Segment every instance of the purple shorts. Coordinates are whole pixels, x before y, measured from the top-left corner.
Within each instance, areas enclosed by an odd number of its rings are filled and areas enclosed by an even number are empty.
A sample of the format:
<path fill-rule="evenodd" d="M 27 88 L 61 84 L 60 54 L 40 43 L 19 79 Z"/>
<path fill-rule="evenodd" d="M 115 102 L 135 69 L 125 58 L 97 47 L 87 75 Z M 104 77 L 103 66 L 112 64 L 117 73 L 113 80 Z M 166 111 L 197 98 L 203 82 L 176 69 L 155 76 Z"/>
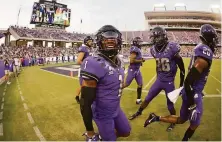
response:
<path fill-rule="evenodd" d="M 190 120 L 190 124 L 193 125 L 200 125 L 201 119 L 203 112 L 202 96 L 202 93 L 196 93 L 195 96 L 197 97 L 194 97 L 194 100 L 197 106 L 197 108 L 200 112 L 199 114 L 198 112 L 197 118 L 194 122 L 194 120 Z M 182 105 L 180 111 L 180 117 L 182 120 L 187 121 L 190 117 L 190 111 L 188 109 L 189 105 L 188 107 L 188 101 L 184 90 L 182 90 L 182 100 L 183 98 Z"/>
<path fill-rule="evenodd" d="M 131 130 L 131 127 L 129 123 L 127 118 L 121 109 L 120 108 L 119 112 L 116 117 L 108 119 L 98 119 L 94 118 L 94 120 L 98 128 L 99 132 L 99 133 L 103 141 L 116 141 L 117 138 L 116 133 L 116 131 L 119 135 L 128 134 L 129 134 Z"/>
<path fill-rule="evenodd" d="M 145 99 L 146 102 L 150 103 L 153 99 L 154 98 L 163 90 L 164 90 L 166 95 L 167 101 L 168 110 L 170 110 L 174 109 L 174 104 L 168 99 L 167 94 L 168 93 L 173 91 L 174 89 L 175 91 L 175 87 L 174 82 L 163 82 L 158 79 L 156 79 L 156 80 L 151 87 L 148 93 L 148 94 Z"/>
<path fill-rule="evenodd" d="M 136 81 L 139 86 L 142 86 L 143 84 L 142 73 L 141 75 L 140 69 L 135 69 L 129 68 L 128 70 L 128 74 L 126 80 L 126 85 L 129 86 L 134 78 L 135 78 Z"/>

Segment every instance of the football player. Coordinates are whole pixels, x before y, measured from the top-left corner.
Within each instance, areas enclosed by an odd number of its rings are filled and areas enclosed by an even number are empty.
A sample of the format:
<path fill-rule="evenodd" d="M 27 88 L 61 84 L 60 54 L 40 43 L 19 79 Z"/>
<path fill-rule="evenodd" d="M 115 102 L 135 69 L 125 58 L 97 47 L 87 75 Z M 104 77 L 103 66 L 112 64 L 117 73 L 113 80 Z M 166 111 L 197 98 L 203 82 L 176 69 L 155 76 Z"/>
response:
<path fill-rule="evenodd" d="M 99 29 L 96 35 L 96 43 L 98 47 L 98 55 L 90 56 L 85 59 L 81 65 L 81 76 L 83 79 L 81 93 L 81 97 L 80 104 L 81 112 L 86 130 L 85 137 L 86 135 L 87 139 L 93 141 L 97 139 L 98 141 L 98 135 L 94 131 L 93 127 L 92 120 L 93 119 L 98 127 L 99 133 L 103 141 L 116 141 L 117 137 L 126 137 L 130 135 L 131 128 L 127 118 L 120 107 L 120 100 L 122 92 L 124 73 L 123 65 L 117 55 L 121 49 L 122 43 L 122 36 L 120 32 L 114 27 L 110 25 L 105 25 Z"/>
<path fill-rule="evenodd" d="M 212 26 L 208 24 L 205 24 L 201 26 L 200 33 L 200 38 L 202 42 L 194 48 L 194 53 L 191 59 L 189 67 L 189 71 L 186 77 L 184 84 L 184 88 L 181 93 L 182 93 L 182 105 L 180 111 L 180 115 L 179 117 L 174 115 L 164 116 L 165 117 L 158 116 L 153 113 L 150 114 L 144 125 L 144 127 L 145 127 L 153 122 L 158 121 L 160 121 L 170 123 L 182 124 L 188 120 L 189 118 L 190 122 L 190 126 L 186 131 L 182 140 L 183 141 L 187 141 L 191 138 L 194 133 L 196 129 L 200 124 L 201 117 L 203 112 L 202 99 L 202 92 L 207 81 L 207 78 L 209 74 L 212 62 L 213 55 L 217 44 L 218 43 L 218 39 L 217 34 L 215 30 Z"/>
<path fill-rule="evenodd" d="M 133 79 L 135 79 L 137 83 L 137 97 L 136 104 L 141 104 L 142 102 L 141 98 L 143 82 L 142 77 L 142 75 L 140 71 L 140 67 L 145 60 L 142 58 L 141 47 L 142 42 L 143 42 L 141 38 L 139 37 L 135 37 L 133 40 L 132 46 L 130 50 L 130 64 L 128 68 L 128 74 L 126 78 L 126 80 L 124 84 L 123 88 L 128 87 L 131 83 Z"/>
<path fill-rule="evenodd" d="M 180 46 L 177 43 L 168 41 L 166 30 L 161 27 L 156 27 L 152 30 L 151 34 L 151 38 L 152 42 L 155 45 L 150 49 L 151 55 L 155 58 L 156 62 L 156 68 L 157 78 L 153 85 L 151 87 L 146 97 L 144 102 L 141 105 L 138 111 L 129 118 L 131 120 L 142 114 L 142 112 L 157 95 L 163 90 L 165 91 L 167 102 L 168 109 L 171 115 L 175 115 L 176 111 L 174 107 L 174 104 L 168 99 L 167 94 L 167 93 L 172 92 L 175 88 L 174 82 L 177 70 L 177 66 L 179 67 L 180 71 L 180 87 L 183 86 L 185 72 L 184 65 L 182 58 L 179 54 L 180 50 Z M 169 131 L 173 129 L 175 124 L 171 124 L 167 129 L 167 131 Z"/>
<path fill-rule="evenodd" d="M 7 57 L 4 61 L 5 69 L 5 82 L 6 80 L 7 84 L 10 84 L 11 83 L 9 79 L 10 75 L 9 73 L 11 72 L 9 72 L 10 68 L 10 64 L 8 59 Z"/>
<path fill-rule="evenodd" d="M 89 51 L 90 53 L 91 48 L 93 45 L 94 44 L 93 41 L 92 37 L 88 36 L 86 37 L 85 38 L 83 42 L 84 44 L 80 47 L 79 47 L 78 51 L 77 64 L 80 65 L 81 65 L 84 59 L 89 56 Z M 77 89 L 77 93 L 75 98 L 77 102 L 78 103 L 79 103 L 79 99 L 80 101 L 79 96 L 81 91 L 81 87 Z M 82 83 L 82 78 L 79 79 L 80 87 Z M 79 68 L 78 77 L 80 77 L 80 70 Z"/>

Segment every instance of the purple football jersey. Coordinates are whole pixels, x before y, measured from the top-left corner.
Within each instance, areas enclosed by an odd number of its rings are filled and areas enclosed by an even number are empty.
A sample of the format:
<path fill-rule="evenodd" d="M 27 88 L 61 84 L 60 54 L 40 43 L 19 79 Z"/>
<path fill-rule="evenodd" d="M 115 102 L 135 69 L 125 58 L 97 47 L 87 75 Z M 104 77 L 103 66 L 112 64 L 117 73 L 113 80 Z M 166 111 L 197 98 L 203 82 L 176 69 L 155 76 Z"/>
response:
<path fill-rule="evenodd" d="M 85 53 L 83 59 L 83 60 L 89 56 L 89 47 L 87 47 L 87 46 L 83 44 L 83 45 L 79 47 L 78 52 L 79 53 L 80 52 L 84 52 Z"/>
<path fill-rule="evenodd" d="M 136 53 L 136 60 L 141 60 L 142 58 L 142 56 L 141 49 L 135 46 L 132 46 L 130 49 L 130 54 L 135 53 Z M 130 63 L 130 64 L 129 68 L 135 69 L 139 69 L 141 65 L 141 63 Z"/>
<path fill-rule="evenodd" d="M 92 106 L 93 114 L 94 118 L 99 119 L 116 117 L 120 109 L 120 97 L 122 93 L 122 88 L 124 77 L 124 71 L 122 62 L 118 58 L 118 65 L 115 65 L 103 57 L 102 58 L 100 55 L 90 56 L 85 59 L 81 65 L 81 76 L 84 80 L 89 78 L 94 79 L 97 81 L 97 85 L 96 98 Z"/>
<path fill-rule="evenodd" d="M 175 59 L 174 56 L 180 52 L 180 48 L 179 44 L 178 44 L 174 42 L 169 42 L 164 50 L 165 51 L 160 52 L 156 51 L 155 46 L 153 46 L 150 50 L 150 51 L 152 55 L 156 60 L 156 65 L 157 79 L 164 82 L 170 82 L 174 81 L 177 70 L 177 67 Z"/>
<path fill-rule="evenodd" d="M 208 76 L 210 72 L 210 68 L 212 63 L 213 55 L 213 53 L 211 49 L 207 45 L 203 44 L 201 44 L 197 45 L 194 49 L 194 53 L 192 57 L 191 58 L 190 64 L 188 70 L 192 67 L 194 63 L 197 58 L 198 57 L 202 57 L 208 60 L 209 66 L 209 67 L 202 72 L 201 75 L 200 79 L 198 81 L 194 82 L 193 87 L 193 89 L 197 92 L 202 92 L 207 81 Z"/>

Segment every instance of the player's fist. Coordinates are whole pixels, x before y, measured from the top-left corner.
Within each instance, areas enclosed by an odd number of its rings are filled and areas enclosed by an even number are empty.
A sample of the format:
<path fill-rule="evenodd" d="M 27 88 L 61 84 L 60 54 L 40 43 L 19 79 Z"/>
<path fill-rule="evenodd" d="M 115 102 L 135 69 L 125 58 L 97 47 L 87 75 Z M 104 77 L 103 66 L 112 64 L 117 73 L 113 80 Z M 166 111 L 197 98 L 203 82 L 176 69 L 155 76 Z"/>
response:
<path fill-rule="evenodd" d="M 75 98 L 77 103 L 80 104 L 80 100 L 79 96 L 76 96 Z"/>

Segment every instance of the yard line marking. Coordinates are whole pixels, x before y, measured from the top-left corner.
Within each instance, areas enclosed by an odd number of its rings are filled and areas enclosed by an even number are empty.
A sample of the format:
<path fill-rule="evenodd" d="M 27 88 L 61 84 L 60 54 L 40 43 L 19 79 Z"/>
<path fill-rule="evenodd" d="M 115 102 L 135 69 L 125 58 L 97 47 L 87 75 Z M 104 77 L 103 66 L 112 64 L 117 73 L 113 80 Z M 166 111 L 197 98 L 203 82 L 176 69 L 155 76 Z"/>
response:
<path fill-rule="evenodd" d="M 3 123 L 0 123 L 0 136 L 3 136 Z"/>
<path fill-rule="evenodd" d="M 212 77 L 220 83 L 221 83 L 221 81 L 217 79 L 217 78 L 210 74 L 211 78 Z"/>
<path fill-rule="evenodd" d="M 219 94 L 207 94 L 206 96 L 206 93 L 204 97 L 207 98 L 217 98 L 222 96 Z M 124 88 L 124 90 L 133 91 L 137 91 L 137 89 L 131 88 Z M 146 93 L 150 92 L 146 90 L 142 90 L 142 92 Z M 165 95 L 165 93 L 164 92 L 160 92 L 161 95 Z"/>
<path fill-rule="evenodd" d="M 4 107 L 4 103 L 1 104 L 1 108 L 3 111 Z"/>
<path fill-rule="evenodd" d="M 203 89 L 203 93 L 206 94 L 208 93 L 206 93 Z"/>
<path fill-rule="evenodd" d="M 22 94 L 21 90 L 20 92 L 19 92 L 21 96 Z"/>
<path fill-rule="evenodd" d="M 37 126 L 34 126 L 33 128 L 37 136 L 40 140 L 41 141 L 46 141 L 46 140 L 42 134 L 41 133 Z"/>
<path fill-rule="evenodd" d="M 0 112 L 0 120 L 4 119 L 3 118 L 3 112 L 4 111 Z"/>
<path fill-rule="evenodd" d="M 21 100 L 24 101 L 24 97 L 22 96 L 21 95 Z"/>
<path fill-rule="evenodd" d="M 219 89 L 215 89 L 220 93 L 221 94 L 220 90 Z"/>
<path fill-rule="evenodd" d="M 5 94 L 7 93 L 3 92 L 3 96 L 5 96 Z"/>
<path fill-rule="evenodd" d="M 4 92 L 6 92 L 6 89 L 8 88 L 4 88 Z"/>
<path fill-rule="evenodd" d="M 152 81 L 156 78 L 156 74 L 154 77 L 153 75 L 153 78 L 148 82 L 144 88 L 145 89 L 149 86 Z"/>
<path fill-rule="evenodd" d="M 4 96 L 2 99 L 2 102 L 4 102 Z"/>
<path fill-rule="evenodd" d="M 32 117 L 30 112 L 27 112 L 27 115 L 29 120 L 31 124 L 34 124 L 34 121 Z"/>
<path fill-rule="evenodd" d="M 57 73 L 49 71 L 48 71 L 41 69 L 40 70 L 51 73 L 57 75 L 58 75 L 69 78 L 77 80 L 78 80 L 80 79 L 76 77 L 72 77 L 64 75 Z"/>
<path fill-rule="evenodd" d="M 23 103 L 24 109 L 27 110 L 28 110 L 28 107 L 26 103 Z"/>

